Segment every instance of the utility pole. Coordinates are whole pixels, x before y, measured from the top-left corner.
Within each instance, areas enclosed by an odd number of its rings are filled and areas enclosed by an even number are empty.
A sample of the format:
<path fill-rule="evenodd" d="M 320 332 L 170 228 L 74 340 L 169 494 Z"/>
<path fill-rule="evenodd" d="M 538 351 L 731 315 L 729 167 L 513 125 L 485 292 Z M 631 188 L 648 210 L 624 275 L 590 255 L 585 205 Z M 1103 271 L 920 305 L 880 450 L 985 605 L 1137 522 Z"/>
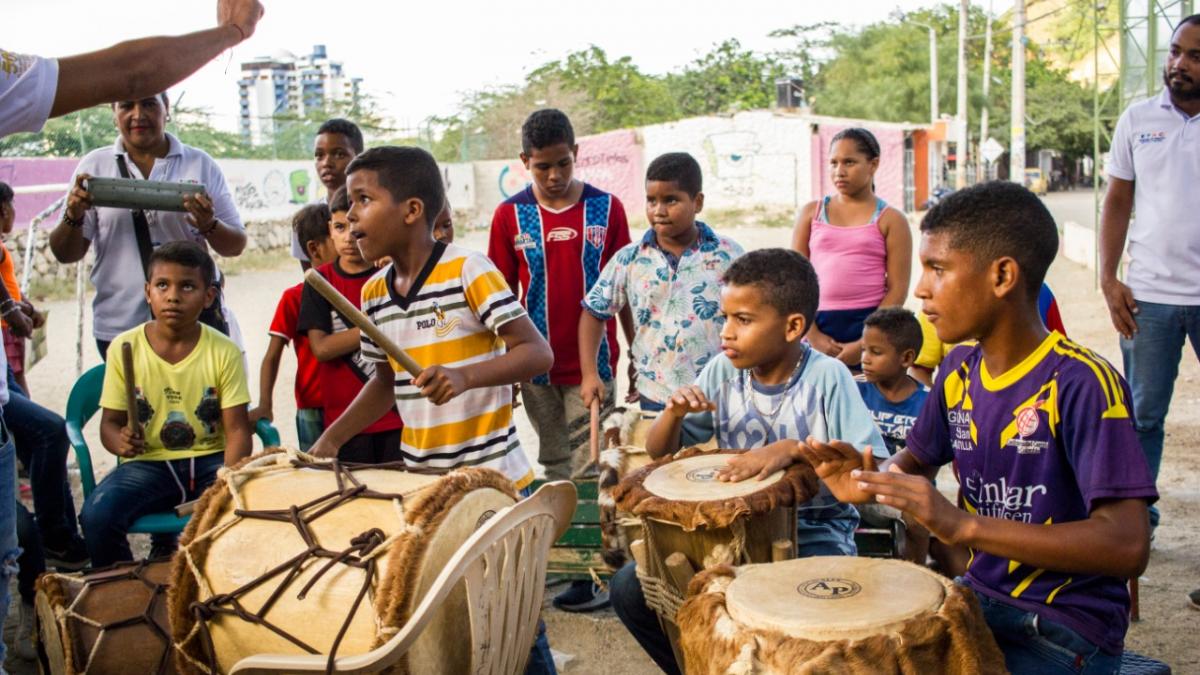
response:
<path fill-rule="evenodd" d="M 980 135 L 979 139 L 980 147 L 987 141 L 989 132 L 989 115 L 990 63 L 992 51 L 992 8 L 990 1 L 986 17 L 985 44 L 982 87 L 983 101 L 980 119 Z M 984 180 L 988 178 L 988 162 L 983 157 L 982 151 L 977 158 L 978 167 L 977 180 Z"/>
<path fill-rule="evenodd" d="M 955 188 L 960 190 L 966 187 L 966 166 L 968 154 L 967 102 L 967 77 L 965 48 L 967 35 L 967 19 L 969 8 L 969 0 L 960 0 L 958 36 L 957 71 L 956 147 Z"/>
<path fill-rule="evenodd" d="M 938 76 L 937 41 L 937 35 L 933 26 L 927 26 L 928 30 L 929 38 L 930 70 L 930 99 L 931 121 L 935 123 L 939 120 Z"/>
<path fill-rule="evenodd" d="M 1026 82 L 1024 31 L 1026 21 L 1025 0 L 1015 0 L 1012 37 L 1012 73 L 1011 110 L 1010 181 L 1023 185 L 1025 164 L 1025 96 Z"/>

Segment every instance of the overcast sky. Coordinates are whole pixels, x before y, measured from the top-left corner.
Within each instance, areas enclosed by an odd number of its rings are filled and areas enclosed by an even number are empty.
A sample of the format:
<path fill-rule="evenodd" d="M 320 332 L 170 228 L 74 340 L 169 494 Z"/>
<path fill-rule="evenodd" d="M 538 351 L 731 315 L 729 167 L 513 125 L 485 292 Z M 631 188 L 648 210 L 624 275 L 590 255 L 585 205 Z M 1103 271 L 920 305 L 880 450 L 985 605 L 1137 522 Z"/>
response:
<path fill-rule="evenodd" d="M 331 59 L 343 61 L 346 73 L 363 78 L 365 90 L 376 97 L 401 128 L 414 127 L 429 115 L 453 113 L 461 93 L 494 85 L 520 82 L 526 73 L 545 62 L 595 43 L 613 57 L 629 54 L 644 72 L 663 73 L 688 63 L 725 38 L 736 37 L 747 47 L 762 52 L 786 45 L 766 35 L 775 28 L 827 20 L 858 25 L 883 19 L 896 8 L 908 10 L 932 4 L 932 0 L 855 0 L 851 2 L 814 2 L 810 0 L 695 0 L 691 2 L 642 0 L 479 2 L 449 0 L 386 2 L 379 0 L 265 0 L 266 15 L 252 39 L 226 53 L 172 90 L 173 99 L 183 95 L 185 105 L 207 107 L 217 114 L 217 126 L 236 130 L 237 86 L 241 61 L 285 49 L 299 55 L 309 53 L 313 44 L 325 44 Z M 177 34 L 208 27 L 215 23 L 215 0 L 171 0 L 165 3 L 128 0 L 5 0 L 2 48 L 16 52 L 63 56 L 97 49 L 125 39 L 157 34 Z"/>

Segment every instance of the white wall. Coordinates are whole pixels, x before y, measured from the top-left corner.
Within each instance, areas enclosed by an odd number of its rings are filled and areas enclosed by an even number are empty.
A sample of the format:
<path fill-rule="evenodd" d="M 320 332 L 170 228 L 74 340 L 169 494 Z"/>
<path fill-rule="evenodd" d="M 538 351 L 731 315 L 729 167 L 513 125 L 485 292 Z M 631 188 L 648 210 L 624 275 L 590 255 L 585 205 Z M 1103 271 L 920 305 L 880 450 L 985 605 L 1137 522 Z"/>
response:
<path fill-rule="evenodd" d="M 796 208 L 811 198 L 811 162 L 812 124 L 807 118 L 777 115 L 770 111 L 749 111 L 726 117 L 701 117 L 644 127 L 639 131 L 644 143 L 644 156 L 647 163 L 663 153 L 681 151 L 691 153 L 700 163 L 703 171 L 706 207 L 719 209 L 765 207 Z"/>

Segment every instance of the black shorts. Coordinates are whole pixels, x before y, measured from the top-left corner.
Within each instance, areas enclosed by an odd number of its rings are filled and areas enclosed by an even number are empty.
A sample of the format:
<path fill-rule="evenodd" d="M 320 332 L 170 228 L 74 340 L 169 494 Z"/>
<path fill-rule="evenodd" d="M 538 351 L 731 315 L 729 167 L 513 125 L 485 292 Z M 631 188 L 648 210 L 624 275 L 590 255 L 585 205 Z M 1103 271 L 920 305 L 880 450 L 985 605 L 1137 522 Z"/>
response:
<path fill-rule="evenodd" d="M 356 435 L 341 447 L 338 452 L 338 458 L 341 462 L 375 464 L 404 461 L 400 449 L 401 429 L 388 431 Z"/>

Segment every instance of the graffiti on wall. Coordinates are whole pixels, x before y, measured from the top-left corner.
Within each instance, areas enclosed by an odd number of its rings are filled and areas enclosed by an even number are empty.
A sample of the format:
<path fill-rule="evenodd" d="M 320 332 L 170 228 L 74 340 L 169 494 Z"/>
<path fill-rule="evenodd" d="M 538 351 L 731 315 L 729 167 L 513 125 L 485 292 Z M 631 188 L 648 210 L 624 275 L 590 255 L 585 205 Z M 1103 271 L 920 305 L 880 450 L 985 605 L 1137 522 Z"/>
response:
<path fill-rule="evenodd" d="M 574 176 L 615 195 L 628 207 L 640 204 L 644 199 L 643 153 L 634 130 L 619 130 L 579 139 L 579 153 L 575 166 Z M 531 183 L 532 179 L 528 171 L 520 160 L 501 163 L 496 174 L 496 186 L 502 198 L 506 199 L 518 193 Z"/>
<path fill-rule="evenodd" d="M 298 207 L 324 197 L 324 187 L 316 178 L 313 166 L 307 161 L 217 160 L 220 166 L 243 221 L 281 219 L 290 217 Z"/>
<path fill-rule="evenodd" d="M 765 145 L 754 130 L 734 130 L 706 134 L 702 143 L 705 172 L 705 192 L 710 195 L 717 195 L 729 199 L 729 205 L 743 206 L 739 201 L 778 195 L 794 195 L 795 189 L 797 155 L 790 153 L 776 153 L 764 152 Z"/>

